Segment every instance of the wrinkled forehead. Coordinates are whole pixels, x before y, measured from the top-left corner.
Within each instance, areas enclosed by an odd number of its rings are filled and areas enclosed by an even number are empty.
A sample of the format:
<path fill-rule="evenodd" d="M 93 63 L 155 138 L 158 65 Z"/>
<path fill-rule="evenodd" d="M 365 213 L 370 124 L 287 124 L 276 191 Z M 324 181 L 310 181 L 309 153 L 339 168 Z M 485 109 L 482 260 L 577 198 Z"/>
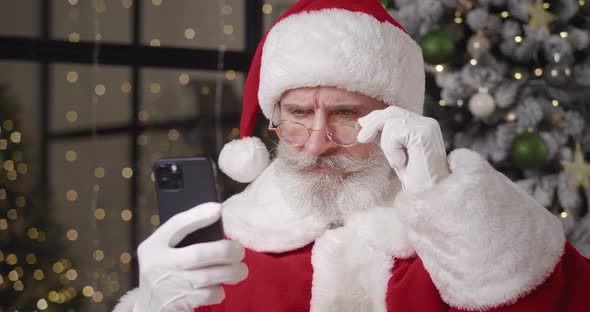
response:
<path fill-rule="evenodd" d="M 384 105 L 383 102 L 357 92 L 348 91 L 343 89 L 332 87 L 306 87 L 304 88 L 298 88 L 289 90 L 282 94 L 280 101 L 281 105 L 294 105 L 314 107 L 320 106 L 325 107 L 347 105 L 345 106 L 371 107 L 375 106 L 376 107 Z"/>

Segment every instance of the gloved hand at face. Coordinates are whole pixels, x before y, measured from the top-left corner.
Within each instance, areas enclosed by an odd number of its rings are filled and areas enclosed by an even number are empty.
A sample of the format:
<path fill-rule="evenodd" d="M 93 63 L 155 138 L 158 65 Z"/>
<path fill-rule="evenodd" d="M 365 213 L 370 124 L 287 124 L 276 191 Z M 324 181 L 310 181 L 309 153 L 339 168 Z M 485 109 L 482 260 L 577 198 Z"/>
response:
<path fill-rule="evenodd" d="M 450 174 L 445 150 L 441 132 L 438 122 L 434 119 L 422 116 L 396 106 L 390 106 L 382 110 L 376 110 L 359 119 L 358 123 L 362 128 L 358 135 L 358 142 L 363 143 L 368 143 L 376 139 L 381 131 L 380 145 L 390 165 L 395 171 L 402 183 L 404 191 L 415 193 L 429 188 Z"/>
<path fill-rule="evenodd" d="M 245 279 L 248 273 L 246 265 L 240 262 L 244 256 L 244 247 L 235 241 L 225 240 L 196 244 L 180 248 L 173 247 L 181 241 L 187 234 L 216 222 L 221 217 L 221 205 L 217 203 L 206 203 L 176 215 L 170 219 L 139 245 L 138 256 L 140 271 L 139 295 L 134 307 L 133 312 L 191 311 L 196 307 L 220 303 L 225 297 L 221 284 L 234 284 Z"/>

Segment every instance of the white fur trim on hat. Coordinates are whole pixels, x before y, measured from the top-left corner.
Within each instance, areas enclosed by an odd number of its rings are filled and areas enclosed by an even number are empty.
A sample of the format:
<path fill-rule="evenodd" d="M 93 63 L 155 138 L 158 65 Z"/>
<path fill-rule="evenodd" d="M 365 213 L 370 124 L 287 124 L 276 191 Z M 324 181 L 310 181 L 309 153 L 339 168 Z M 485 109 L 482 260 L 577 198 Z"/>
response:
<path fill-rule="evenodd" d="M 246 183 L 252 182 L 257 177 L 267 168 L 270 163 L 270 154 L 263 142 L 258 137 L 249 137 L 232 141 L 224 145 L 220 153 L 218 161 L 220 170 L 234 180 L 239 182 Z"/>
<path fill-rule="evenodd" d="M 423 106 L 425 82 L 424 64 L 421 49 L 413 39 L 398 27 L 386 22 L 382 23 L 369 14 L 339 9 L 325 9 L 323 10 L 300 13 L 286 18 L 275 25 L 268 34 L 263 50 L 261 62 L 260 84 L 258 95 L 261 108 L 266 117 L 270 118 L 273 105 L 277 103 L 283 93 L 290 89 L 303 87 L 330 86 L 361 93 L 382 101 L 389 105 L 395 105 L 421 114 Z"/>

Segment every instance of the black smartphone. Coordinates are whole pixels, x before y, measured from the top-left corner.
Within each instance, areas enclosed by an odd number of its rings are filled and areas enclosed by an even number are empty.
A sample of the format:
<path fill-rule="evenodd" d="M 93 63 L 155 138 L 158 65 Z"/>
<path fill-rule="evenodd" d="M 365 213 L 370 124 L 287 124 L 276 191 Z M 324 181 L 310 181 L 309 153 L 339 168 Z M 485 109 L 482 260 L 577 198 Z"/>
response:
<path fill-rule="evenodd" d="M 158 204 L 160 220 L 162 224 L 178 213 L 185 211 L 203 203 L 210 202 L 220 202 L 220 195 L 218 190 L 217 171 L 214 161 L 206 157 L 188 157 L 186 158 L 166 158 L 156 161 L 153 167 Z M 211 225 L 196 231 L 187 235 L 176 247 L 182 247 L 197 243 L 214 241 L 223 239 L 223 231 L 221 219 Z"/>

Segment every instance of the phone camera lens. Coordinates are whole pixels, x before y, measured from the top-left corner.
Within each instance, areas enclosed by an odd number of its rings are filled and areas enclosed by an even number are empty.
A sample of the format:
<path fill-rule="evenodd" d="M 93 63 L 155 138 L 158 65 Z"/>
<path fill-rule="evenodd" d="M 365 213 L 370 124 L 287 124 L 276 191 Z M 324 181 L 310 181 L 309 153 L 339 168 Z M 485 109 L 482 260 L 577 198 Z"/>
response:
<path fill-rule="evenodd" d="M 182 173 L 179 167 L 175 164 L 163 164 L 158 167 L 155 174 L 156 176 L 156 181 L 160 189 L 167 190 L 178 190 L 182 189 L 183 183 Z"/>

